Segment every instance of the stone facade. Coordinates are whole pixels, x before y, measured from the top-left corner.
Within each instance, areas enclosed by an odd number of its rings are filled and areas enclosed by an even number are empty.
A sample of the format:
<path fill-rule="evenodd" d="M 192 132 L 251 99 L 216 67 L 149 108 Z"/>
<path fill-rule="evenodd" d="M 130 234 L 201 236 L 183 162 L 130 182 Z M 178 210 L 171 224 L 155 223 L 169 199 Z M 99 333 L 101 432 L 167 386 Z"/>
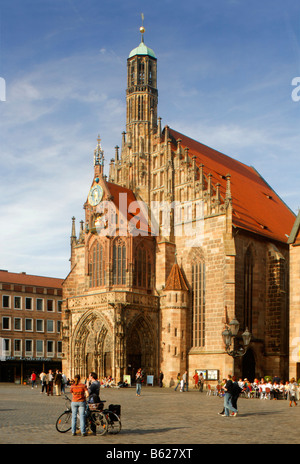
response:
<path fill-rule="evenodd" d="M 64 322 L 63 329 L 64 351 L 64 369 L 71 376 L 78 372 L 85 376 L 90 369 L 96 370 L 100 376 L 112 375 L 116 381 L 142 367 L 146 373 L 157 378 L 159 370 L 163 370 L 165 386 L 172 386 L 178 373 L 188 370 L 190 383 L 196 370 L 205 370 L 214 382 L 230 373 L 252 377 L 270 374 L 285 376 L 288 368 L 288 300 L 289 258 L 285 234 L 290 232 L 295 217 L 256 171 L 165 126 L 161 128 L 161 119 L 157 117 L 157 60 L 153 51 L 144 45 L 143 36 L 141 44 L 131 52 L 127 61 L 126 130 L 122 135 L 121 149 L 115 147 L 115 157 L 110 161 L 109 180 L 103 173 L 103 153 L 99 137 L 94 156 L 94 175 L 90 193 L 85 205 L 85 217 L 77 238 L 74 218 L 71 239 L 71 270 L 64 284 Z M 226 353 L 221 335 L 225 324 L 235 317 L 239 319 L 240 327 L 236 343 L 240 342 L 242 332 L 247 326 L 252 334 L 251 344 L 245 356 L 235 360 Z"/>
<path fill-rule="evenodd" d="M 293 377 L 298 380 L 300 379 L 300 214 L 299 212 L 289 239 L 290 249 L 290 306 L 289 329 L 289 378 Z"/>

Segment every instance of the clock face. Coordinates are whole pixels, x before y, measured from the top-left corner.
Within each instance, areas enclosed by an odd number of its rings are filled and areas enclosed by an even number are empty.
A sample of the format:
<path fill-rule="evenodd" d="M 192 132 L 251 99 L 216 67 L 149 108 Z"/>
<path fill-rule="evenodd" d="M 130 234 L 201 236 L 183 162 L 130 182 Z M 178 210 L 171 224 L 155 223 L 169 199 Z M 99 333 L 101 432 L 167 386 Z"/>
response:
<path fill-rule="evenodd" d="M 97 185 L 96 185 L 92 187 L 89 193 L 88 200 L 91 206 L 95 206 L 99 204 L 102 199 L 103 195 L 103 190 L 101 186 Z"/>

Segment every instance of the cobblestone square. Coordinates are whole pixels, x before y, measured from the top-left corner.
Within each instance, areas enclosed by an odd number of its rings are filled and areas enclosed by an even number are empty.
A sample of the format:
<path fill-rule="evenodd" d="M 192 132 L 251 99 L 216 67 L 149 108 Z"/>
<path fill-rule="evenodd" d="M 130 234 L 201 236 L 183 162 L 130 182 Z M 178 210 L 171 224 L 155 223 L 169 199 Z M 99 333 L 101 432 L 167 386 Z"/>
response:
<path fill-rule="evenodd" d="M 101 399 L 105 400 L 107 407 L 110 403 L 121 404 L 122 431 L 117 435 L 93 436 L 83 437 L 79 436 L 73 437 L 70 432 L 63 434 L 57 432 L 55 427 L 56 419 L 65 409 L 65 397 L 48 396 L 40 393 L 40 387 L 36 388 L 11 384 L 0 384 L 0 444 L 102 444 L 117 449 L 118 445 L 144 444 L 149 445 L 185 445 L 220 444 L 299 444 L 300 407 L 289 407 L 288 401 L 282 400 L 276 401 L 240 398 L 238 402 L 239 414 L 235 417 L 223 417 L 217 414 L 222 410 L 223 399 L 216 396 L 209 396 L 192 389 L 183 393 L 169 389 L 148 386 L 142 388 L 142 396 L 136 397 L 135 388 L 121 389 L 110 388 L 101 390 Z"/>

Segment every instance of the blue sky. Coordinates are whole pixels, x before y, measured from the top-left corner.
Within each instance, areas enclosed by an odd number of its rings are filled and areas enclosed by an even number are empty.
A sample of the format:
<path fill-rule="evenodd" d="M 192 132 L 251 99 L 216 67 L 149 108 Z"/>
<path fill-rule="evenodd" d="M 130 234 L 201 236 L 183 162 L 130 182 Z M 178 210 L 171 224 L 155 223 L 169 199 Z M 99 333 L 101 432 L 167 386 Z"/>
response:
<path fill-rule="evenodd" d="M 6 85 L 5 101 L 0 101 L 0 268 L 15 272 L 22 272 L 64 278 L 69 270 L 71 218 L 75 215 L 77 230 L 84 215 L 83 205 L 93 178 L 93 152 L 100 134 L 107 164 L 114 155 L 114 147 L 121 144 L 121 135 L 125 127 L 126 61 L 130 51 L 140 43 L 141 12 L 145 13 L 145 44 L 154 50 L 158 60 L 159 115 L 165 124 L 256 169 L 296 214 L 300 205 L 300 101 L 292 100 L 292 80 L 300 74 L 300 3 L 289 0 L 246 1 L 242 0 L 164 0 L 148 2 L 133 0 L 122 1 L 118 0 L 0 0 L 0 76 Z"/>

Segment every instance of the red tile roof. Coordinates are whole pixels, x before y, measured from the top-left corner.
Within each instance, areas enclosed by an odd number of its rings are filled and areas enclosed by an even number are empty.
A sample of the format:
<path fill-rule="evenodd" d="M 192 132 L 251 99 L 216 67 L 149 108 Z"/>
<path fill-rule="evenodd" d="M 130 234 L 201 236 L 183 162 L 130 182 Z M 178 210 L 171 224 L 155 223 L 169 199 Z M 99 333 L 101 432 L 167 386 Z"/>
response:
<path fill-rule="evenodd" d="M 107 186 L 111 195 L 112 195 L 114 204 L 119 211 L 125 213 L 125 211 L 122 211 L 122 207 L 126 206 L 127 220 L 130 225 L 134 225 L 137 230 L 141 230 L 141 233 L 151 233 L 146 214 L 141 211 L 137 204 L 135 205 L 132 203 L 138 201 L 135 196 L 132 190 L 126 188 L 116 184 L 110 182 L 106 182 Z M 120 206 L 120 194 L 126 194 L 127 200 L 127 204 Z"/>
<path fill-rule="evenodd" d="M 0 282 L 3 283 L 19 284 L 21 285 L 41 287 L 50 288 L 61 288 L 62 286 L 63 279 L 31 275 L 24 273 L 13 273 L 1 270 L 0 271 Z"/>
<path fill-rule="evenodd" d="M 197 165 L 204 164 L 203 171 L 206 176 L 210 173 L 212 174 L 212 182 L 215 186 L 219 182 L 221 196 L 225 199 L 226 185 L 226 175 L 231 174 L 231 191 L 233 210 L 233 225 L 269 238 L 286 243 L 295 221 L 295 215 L 280 198 L 255 169 L 244 164 L 196 141 L 174 130 L 169 128 L 169 133 L 175 150 L 176 139 L 181 139 L 181 145 L 183 149 L 189 147 L 189 158 L 195 156 Z"/>
<path fill-rule="evenodd" d="M 189 290 L 184 277 L 180 268 L 176 261 L 172 268 L 166 283 L 164 290 L 170 290 L 187 291 Z"/>

